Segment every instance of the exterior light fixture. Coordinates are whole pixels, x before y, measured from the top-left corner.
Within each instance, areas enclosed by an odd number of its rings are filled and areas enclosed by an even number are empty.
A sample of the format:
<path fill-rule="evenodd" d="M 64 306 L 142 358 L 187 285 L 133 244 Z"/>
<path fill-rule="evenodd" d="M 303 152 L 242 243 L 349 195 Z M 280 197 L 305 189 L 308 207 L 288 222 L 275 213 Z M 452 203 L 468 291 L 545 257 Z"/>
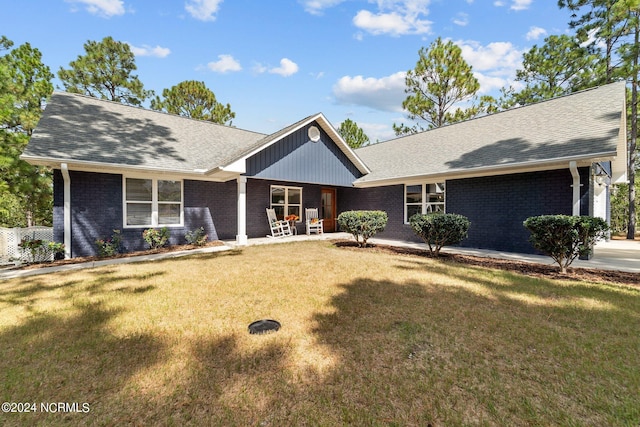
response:
<path fill-rule="evenodd" d="M 595 182 L 599 185 L 607 184 L 610 177 L 609 173 L 606 170 L 600 163 L 595 163 L 594 166 L 593 170 L 593 174 L 595 179 Z"/>

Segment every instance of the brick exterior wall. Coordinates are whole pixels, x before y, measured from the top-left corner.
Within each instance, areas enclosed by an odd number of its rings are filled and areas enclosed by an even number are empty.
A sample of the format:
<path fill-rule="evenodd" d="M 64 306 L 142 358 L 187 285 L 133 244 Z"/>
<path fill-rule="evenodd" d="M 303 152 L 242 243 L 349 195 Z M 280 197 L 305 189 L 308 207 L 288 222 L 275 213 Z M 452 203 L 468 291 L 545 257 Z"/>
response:
<path fill-rule="evenodd" d="M 250 237 L 263 237 L 271 234 L 270 228 L 267 220 L 266 211 L 270 206 L 271 185 L 285 186 L 302 188 L 302 209 L 301 213 L 304 221 L 304 208 L 316 208 L 320 209 L 321 203 L 321 189 L 326 186 L 315 184 L 309 184 L 256 179 L 247 179 L 247 235 Z M 297 223 L 297 230 L 299 234 L 305 233 L 305 223 L 302 221 Z M 338 199 L 338 207 L 340 202 Z"/>
<path fill-rule="evenodd" d="M 525 219 L 532 216 L 552 214 L 572 215 L 572 176 L 568 169 L 456 180 L 446 181 L 446 212 L 466 215 L 470 220 L 469 237 L 461 242 L 460 246 L 523 253 L 536 253 L 528 240 L 530 233 L 521 225 Z M 581 168 L 581 214 L 587 216 L 589 203 L 589 168 Z"/>
<path fill-rule="evenodd" d="M 149 227 L 123 228 L 122 183 L 122 175 L 70 171 L 71 186 L 72 250 L 73 257 L 98 255 L 95 240 L 110 238 L 114 229 L 121 230 L 124 251 L 146 250 L 146 244 L 142 238 L 142 232 Z M 184 227 L 170 227 L 170 244 L 186 244 L 184 236 L 187 232 L 203 226 L 210 240 L 235 238 L 236 230 L 236 181 L 223 183 L 183 180 L 184 206 Z M 54 170 L 54 198 L 53 217 L 54 239 L 59 242 L 64 242 L 64 203 L 63 180 L 60 170 Z"/>
<path fill-rule="evenodd" d="M 549 214 L 572 214 L 572 176 L 568 169 L 446 181 L 446 212 L 465 215 L 471 222 L 468 239 L 463 240 L 459 246 L 525 253 L 532 253 L 536 252 L 529 242 L 529 232 L 521 225 L 525 219 L 531 216 Z M 385 231 L 376 235 L 380 237 L 410 241 L 420 241 L 408 225 L 404 224 L 404 185 L 397 185 L 374 188 L 356 189 L 340 189 L 338 199 L 339 211 L 376 209 L 386 211 L 389 218 Z M 581 215 L 589 215 L 589 168 L 580 168 L 581 184 Z"/>
<path fill-rule="evenodd" d="M 416 242 L 421 241 L 413 232 L 409 225 L 404 224 L 404 185 L 383 186 L 382 187 L 357 189 L 355 188 L 348 188 L 340 189 L 338 195 L 338 213 L 351 210 L 381 210 L 386 212 L 388 216 L 388 223 L 383 232 L 377 234 L 376 237 L 386 238 Z"/>
<path fill-rule="evenodd" d="M 237 187 L 236 180 L 222 183 L 188 180 L 184 180 L 184 219 L 185 225 L 183 234 L 190 230 L 196 229 L 203 226 L 210 240 L 223 240 L 234 239 L 237 231 Z"/>
<path fill-rule="evenodd" d="M 462 241 L 461 246 L 527 253 L 535 252 L 528 241 L 529 233 L 521 224 L 529 216 L 548 214 L 572 214 L 572 178 L 569 169 L 550 171 L 455 180 L 446 181 L 446 212 L 463 214 L 472 221 L 468 239 Z M 71 171 L 72 233 L 72 257 L 97 255 L 95 239 L 110 237 L 114 229 L 122 230 L 124 248 L 128 251 L 145 249 L 146 245 L 142 238 L 143 228 L 123 229 L 122 175 Z M 224 183 L 184 180 L 184 227 L 171 227 L 171 244 L 183 244 L 185 233 L 202 226 L 212 240 L 234 240 L 237 232 L 237 184 L 235 180 Z M 386 211 L 389 219 L 386 229 L 377 236 L 410 241 L 419 241 L 408 225 L 404 225 L 404 185 L 395 185 L 361 189 L 337 187 L 337 213 L 349 210 L 374 209 Z M 322 185 L 275 181 L 249 178 L 247 182 L 247 233 L 250 238 L 270 235 L 265 209 L 270 206 L 270 185 L 302 187 L 303 208 L 320 208 Z M 59 170 L 54 170 L 54 239 L 63 243 L 63 179 Z M 589 168 L 581 168 L 581 215 L 590 215 Z M 298 233 L 304 233 L 304 222 L 297 225 Z"/>

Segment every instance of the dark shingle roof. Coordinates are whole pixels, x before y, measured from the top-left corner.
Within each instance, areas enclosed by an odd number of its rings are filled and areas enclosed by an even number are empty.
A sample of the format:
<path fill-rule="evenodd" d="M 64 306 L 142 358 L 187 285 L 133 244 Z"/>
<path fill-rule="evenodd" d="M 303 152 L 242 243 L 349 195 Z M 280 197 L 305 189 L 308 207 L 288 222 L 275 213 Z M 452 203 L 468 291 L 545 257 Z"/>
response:
<path fill-rule="evenodd" d="M 438 175 L 444 176 L 467 172 L 557 160 L 557 159 L 615 155 L 620 142 L 621 120 L 624 110 L 625 84 L 620 82 L 588 90 L 527 106 L 408 136 L 358 149 L 356 153 L 373 172 L 357 180 L 357 185 L 415 176 Z"/>
<path fill-rule="evenodd" d="M 263 138 L 264 134 L 242 130 L 235 128 L 120 104 L 75 94 L 54 92 L 38 125 L 24 153 L 25 158 L 35 158 L 69 160 L 96 164 L 119 165 L 179 172 L 189 172 L 207 170 L 226 165 L 235 159 L 237 155 Z"/>

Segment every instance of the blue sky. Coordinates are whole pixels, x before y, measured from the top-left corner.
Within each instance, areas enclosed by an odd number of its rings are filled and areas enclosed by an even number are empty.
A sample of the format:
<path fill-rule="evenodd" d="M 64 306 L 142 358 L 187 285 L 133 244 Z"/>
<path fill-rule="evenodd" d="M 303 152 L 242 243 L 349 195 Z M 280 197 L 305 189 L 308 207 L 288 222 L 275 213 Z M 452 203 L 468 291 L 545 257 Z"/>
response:
<path fill-rule="evenodd" d="M 3 16 L 0 32 L 18 44 L 29 42 L 43 52 L 43 60 L 55 73 L 84 52 L 83 45 L 87 40 L 100 40 L 106 36 L 129 43 L 136 56 L 137 72 L 145 87 L 158 93 L 184 80 L 202 80 L 215 93 L 218 101 L 230 104 L 236 115 L 233 126 L 268 134 L 320 111 L 336 126 L 348 118 L 358 123 L 373 141 L 393 138 L 392 123 L 407 123 L 401 107 L 404 97 L 404 73 L 415 66 L 420 48 L 429 45 L 438 37 L 452 40 L 461 47 L 465 58 L 480 81 L 482 94 L 496 94 L 500 87 L 509 85 L 521 63 L 523 53 L 549 35 L 568 33 L 569 12 L 558 8 L 554 0 L 227 0 L 0 0 Z"/>

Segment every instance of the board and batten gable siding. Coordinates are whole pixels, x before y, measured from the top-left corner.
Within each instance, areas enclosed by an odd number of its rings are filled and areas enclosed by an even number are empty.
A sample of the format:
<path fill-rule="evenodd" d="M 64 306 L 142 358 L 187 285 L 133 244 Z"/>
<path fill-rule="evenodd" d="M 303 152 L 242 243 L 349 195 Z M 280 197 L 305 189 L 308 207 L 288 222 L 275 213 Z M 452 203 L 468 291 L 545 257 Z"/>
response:
<path fill-rule="evenodd" d="M 353 182 L 362 175 L 356 167 L 317 123 L 313 122 L 285 137 L 247 159 L 247 176 L 257 178 L 281 181 L 320 184 L 330 186 L 342 186 L 351 187 Z M 308 136 L 308 128 L 315 125 L 320 131 L 320 140 L 316 142 L 311 141 Z"/>

